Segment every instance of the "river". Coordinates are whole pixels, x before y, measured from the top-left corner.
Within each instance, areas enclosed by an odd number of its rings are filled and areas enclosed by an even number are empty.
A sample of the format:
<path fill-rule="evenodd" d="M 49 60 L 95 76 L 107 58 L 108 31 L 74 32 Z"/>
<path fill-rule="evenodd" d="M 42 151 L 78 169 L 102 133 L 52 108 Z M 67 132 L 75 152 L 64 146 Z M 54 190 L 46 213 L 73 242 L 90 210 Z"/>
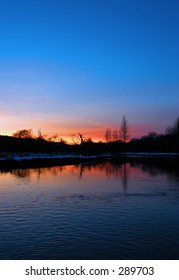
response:
<path fill-rule="evenodd" d="M 117 161 L 111 160 L 98 163 L 89 163 L 74 165 L 59 166 L 40 168 L 5 170 L 0 170 L 0 259 L 105 259 L 179 259 L 179 167 L 163 164 L 168 159 L 163 159 L 158 163 L 148 162 L 141 160 L 128 160 Z"/>

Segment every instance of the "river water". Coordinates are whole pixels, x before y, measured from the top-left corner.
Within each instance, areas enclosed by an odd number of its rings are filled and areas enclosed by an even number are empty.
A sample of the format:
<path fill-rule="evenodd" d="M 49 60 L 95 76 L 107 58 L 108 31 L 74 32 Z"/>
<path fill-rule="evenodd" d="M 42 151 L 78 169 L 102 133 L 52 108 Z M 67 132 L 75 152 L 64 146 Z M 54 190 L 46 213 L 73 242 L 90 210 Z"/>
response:
<path fill-rule="evenodd" d="M 78 165 L 58 166 L 46 168 L 18 169 L 0 172 L 0 259 L 179 259 L 179 172 L 178 167 L 173 168 L 162 163 L 156 164 L 141 161 L 129 160 L 124 162 L 110 161 Z"/>

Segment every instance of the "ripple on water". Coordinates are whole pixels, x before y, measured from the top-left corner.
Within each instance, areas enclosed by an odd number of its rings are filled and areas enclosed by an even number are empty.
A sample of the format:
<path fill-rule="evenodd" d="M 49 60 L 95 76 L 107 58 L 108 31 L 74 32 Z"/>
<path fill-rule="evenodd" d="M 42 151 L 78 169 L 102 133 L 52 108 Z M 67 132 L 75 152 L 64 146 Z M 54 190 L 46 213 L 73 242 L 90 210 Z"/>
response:
<path fill-rule="evenodd" d="M 7 188 L 0 189 L 0 259 L 7 259 L 179 259 L 179 226 L 178 222 L 179 212 L 179 189 L 176 180 L 171 181 L 164 173 L 156 175 L 154 180 L 148 172 L 144 172 L 138 167 L 128 165 L 125 169 L 129 175 L 124 174 L 120 164 L 117 174 L 115 165 L 114 172 L 115 176 L 111 176 L 113 165 L 108 164 L 105 170 L 105 164 L 88 168 L 80 179 L 75 174 L 77 167 L 72 166 L 57 172 L 54 180 L 54 172 L 44 168 L 41 176 L 37 183 L 34 178 L 33 170 L 28 171 L 28 176 L 32 175 L 31 180 L 28 180 L 28 185 L 13 174 L 7 174 L 10 183 L 6 182 Z M 106 180 L 106 170 L 110 170 L 110 180 Z"/>

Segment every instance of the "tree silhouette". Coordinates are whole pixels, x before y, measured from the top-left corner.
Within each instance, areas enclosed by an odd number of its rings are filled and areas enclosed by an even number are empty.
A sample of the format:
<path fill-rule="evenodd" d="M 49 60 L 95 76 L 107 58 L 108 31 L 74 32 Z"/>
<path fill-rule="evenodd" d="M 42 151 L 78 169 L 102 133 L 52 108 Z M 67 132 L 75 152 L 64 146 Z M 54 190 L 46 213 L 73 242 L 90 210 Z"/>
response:
<path fill-rule="evenodd" d="M 179 118 L 178 116 L 173 125 L 174 126 L 168 126 L 165 131 L 167 135 L 168 134 L 172 134 L 179 135 Z"/>
<path fill-rule="evenodd" d="M 116 129 L 114 130 L 113 131 L 113 135 L 112 133 L 113 141 L 117 141 L 119 137 L 118 134 L 118 130 Z"/>
<path fill-rule="evenodd" d="M 120 135 L 121 139 L 122 137 L 123 142 L 125 142 L 130 138 L 129 133 L 129 127 L 128 122 L 124 114 L 122 121 L 121 120 Z"/>
<path fill-rule="evenodd" d="M 108 128 L 105 132 L 105 138 L 106 142 L 110 142 L 111 140 L 111 129 Z"/>
<path fill-rule="evenodd" d="M 86 137 L 81 133 L 76 134 L 78 135 L 74 135 L 73 134 L 72 139 L 75 145 L 81 145 L 85 143 L 93 142 L 91 137 Z"/>
<path fill-rule="evenodd" d="M 33 138 L 32 131 L 32 129 L 22 129 L 24 130 L 19 130 L 12 134 L 13 137 L 22 138 L 24 139 Z"/>
<path fill-rule="evenodd" d="M 85 139 L 82 133 L 78 133 L 78 136 L 80 144 L 83 144 L 85 141 Z"/>
<path fill-rule="evenodd" d="M 44 135 L 43 135 L 40 127 L 38 130 L 37 128 L 37 132 L 38 134 L 37 139 L 44 139 Z"/>

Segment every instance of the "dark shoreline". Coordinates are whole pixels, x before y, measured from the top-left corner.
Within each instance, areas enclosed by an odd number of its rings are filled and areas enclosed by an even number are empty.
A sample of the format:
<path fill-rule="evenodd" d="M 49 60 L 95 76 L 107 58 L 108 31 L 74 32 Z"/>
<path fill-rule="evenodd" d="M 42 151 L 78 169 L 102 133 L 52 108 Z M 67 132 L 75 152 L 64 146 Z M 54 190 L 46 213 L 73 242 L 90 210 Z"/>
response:
<path fill-rule="evenodd" d="M 15 160 L 0 160 L 0 170 L 8 170 L 20 168 L 35 168 L 48 167 L 57 166 L 70 165 L 74 165 L 84 163 L 91 163 L 96 162 L 94 163 L 100 162 L 106 160 L 103 158 L 98 158 L 100 157 L 96 158 L 52 158 L 53 159 L 47 158 L 37 158 L 31 159 Z"/>
<path fill-rule="evenodd" d="M 136 162 L 140 163 L 141 162 L 145 162 L 155 164 L 161 163 L 167 161 L 167 165 L 174 165 L 179 164 L 179 154 L 177 153 L 132 153 L 134 154 L 128 153 L 120 153 L 122 154 L 111 155 L 113 154 L 84 156 L 82 155 L 69 155 L 58 157 L 52 157 L 46 156 L 42 157 L 26 158 L 16 159 L 14 158 L 0 159 L 0 171 L 7 170 L 5 171 L 21 168 L 21 169 L 28 168 L 40 168 L 58 166 L 70 165 L 89 164 L 94 164 L 103 163 L 107 161 L 118 163 Z"/>

